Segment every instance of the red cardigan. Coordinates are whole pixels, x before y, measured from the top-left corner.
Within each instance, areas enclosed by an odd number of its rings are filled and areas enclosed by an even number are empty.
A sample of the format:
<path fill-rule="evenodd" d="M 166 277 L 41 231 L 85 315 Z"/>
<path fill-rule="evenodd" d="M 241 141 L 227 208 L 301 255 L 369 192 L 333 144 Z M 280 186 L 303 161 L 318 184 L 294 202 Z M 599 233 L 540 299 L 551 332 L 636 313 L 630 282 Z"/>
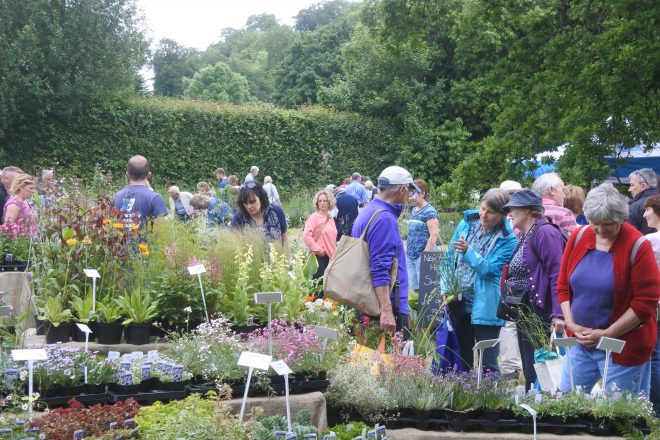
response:
<path fill-rule="evenodd" d="M 647 240 L 640 246 L 633 265 L 629 264 L 633 245 L 642 234 L 626 221 L 622 226 L 620 233 L 610 250 L 613 260 L 615 278 L 614 282 L 615 292 L 613 309 L 610 318 L 610 324 L 620 318 L 628 308 L 632 308 L 641 322 L 639 326 L 619 338 L 627 341 L 621 354 L 613 353 L 612 361 L 620 365 L 631 366 L 642 364 L 648 360 L 656 345 L 657 329 L 656 312 L 660 295 L 660 274 L 651 245 Z M 559 303 L 572 300 L 569 282 L 571 274 L 588 250 L 595 248 L 596 233 L 590 227 L 575 246 L 575 239 L 578 234 L 579 228 L 571 233 L 563 257 L 557 287 Z"/>

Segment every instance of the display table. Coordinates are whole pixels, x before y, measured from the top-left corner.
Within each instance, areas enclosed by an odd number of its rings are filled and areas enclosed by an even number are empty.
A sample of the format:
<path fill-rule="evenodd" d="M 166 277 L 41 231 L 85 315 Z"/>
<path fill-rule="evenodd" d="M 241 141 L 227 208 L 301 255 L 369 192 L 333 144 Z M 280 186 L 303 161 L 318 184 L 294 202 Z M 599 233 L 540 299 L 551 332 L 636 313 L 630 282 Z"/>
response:
<path fill-rule="evenodd" d="M 404 428 L 406 429 L 387 430 L 388 439 L 399 440 L 430 440 L 451 439 L 474 440 L 529 440 L 533 435 L 518 433 L 495 433 L 473 432 L 435 431 L 423 431 L 411 428 Z M 591 439 L 608 440 L 621 439 L 621 437 L 594 436 L 587 434 L 580 434 L 558 435 L 543 432 L 538 434 L 539 439 L 549 440 L 553 439 L 560 440 L 587 440 Z"/>
<path fill-rule="evenodd" d="M 1 305 L 9 305 L 13 306 L 13 316 L 16 317 L 23 312 L 27 311 L 25 320 L 20 323 L 20 327 L 24 330 L 35 326 L 35 312 L 31 301 L 32 293 L 30 285 L 30 272 L 21 272 L 16 271 L 12 272 L 0 272 L 0 292 L 5 292 L 3 300 L 7 303 Z"/>
<path fill-rule="evenodd" d="M 292 423 L 294 423 L 298 412 L 303 409 L 309 410 L 311 414 L 311 423 L 318 428 L 320 432 L 324 432 L 327 428 L 327 419 L 326 402 L 324 396 L 321 392 L 312 392 L 312 393 L 293 395 L 290 396 L 290 403 Z M 245 412 L 245 420 L 249 417 L 250 411 L 254 408 L 261 407 L 265 415 L 269 416 L 274 415 L 280 415 L 286 418 L 286 410 L 285 397 L 248 397 Z M 242 401 L 242 395 L 241 398 L 236 398 L 229 401 L 234 413 L 239 414 Z"/>

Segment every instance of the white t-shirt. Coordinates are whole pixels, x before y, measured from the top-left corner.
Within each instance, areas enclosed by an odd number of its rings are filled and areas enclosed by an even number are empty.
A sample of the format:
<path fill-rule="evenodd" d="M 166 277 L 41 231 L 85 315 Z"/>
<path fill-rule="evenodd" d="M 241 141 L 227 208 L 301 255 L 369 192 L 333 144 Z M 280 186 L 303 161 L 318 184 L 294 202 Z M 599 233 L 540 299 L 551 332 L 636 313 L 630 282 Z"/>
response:
<path fill-rule="evenodd" d="M 659 269 L 660 267 L 660 232 L 657 232 L 646 235 L 646 236 L 649 240 L 651 243 Z"/>

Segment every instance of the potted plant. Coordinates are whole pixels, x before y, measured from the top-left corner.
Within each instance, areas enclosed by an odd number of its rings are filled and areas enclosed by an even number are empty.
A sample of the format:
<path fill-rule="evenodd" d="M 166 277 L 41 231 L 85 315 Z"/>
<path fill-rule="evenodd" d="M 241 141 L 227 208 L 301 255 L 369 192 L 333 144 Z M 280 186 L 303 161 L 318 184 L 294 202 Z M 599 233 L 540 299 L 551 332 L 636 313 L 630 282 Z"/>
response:
<path fill-rule="evenodd" d="M 93 300 L 90 294 L 85 297 L 76 296 L 71 300 L 70 304 L 74 319 L 74 322 L 88 325 L 91 330 L 92 325 L 93 311 L 92 313 Z M 85 333 L 79 329 L 75 324 L 73 327 L 73 340 L 79 342 L 85 342 Z M 92 341 L 95 336 L 95 332 L 90 335 L 90 341 Z"/>
<path fill-rule="evenodd" d="M 58 342 L 68 342 L 70 338 L 72 330 L 72 325 L 71 320 L 72 314 L 70 309 L 64 309 L 63 302 L 61 296 L 50 296 L 43 302 L 42 306 L 38 308 L 38 320 L 44 321 L 44 325 L 46 337 L 46 344 L 52 344 Z"/>
<path fill-rule="evenodd" d="M 96 319 L 96 323 L 98 343 L 107 345 L 118 344 L 121 342 L 123 328 L 121 320 L 123 316 L 120 308 L 115 302 L 109 301 L 107 302 L 97 302 Z"/>
<path fill-rule="evenodd" d="M 105 359 L 99 359 L 95 357 L 90 357 L 86 360 L 87 372 L 87 383 L 84 384 L 83 388 L 83 392 L 87 394 L 98 394 L 105 393 L 106 389 L 106 385 L 113 381 L 114 376 L 113 364 Z"/>
<path fill-rule="evenodd" d="M 151 295 L 147 292 L 143 293 L 141 288 L 136 288 L 130 293 L 122 296 L 115 300 L 125 318 L 122 324 L 126 327 L 126 339 L 128 344 L 141 345 L 149 343 L 151 331 L 151 320 L 157 316 L 157 311 L 158 301 L 152 301 Z"/>

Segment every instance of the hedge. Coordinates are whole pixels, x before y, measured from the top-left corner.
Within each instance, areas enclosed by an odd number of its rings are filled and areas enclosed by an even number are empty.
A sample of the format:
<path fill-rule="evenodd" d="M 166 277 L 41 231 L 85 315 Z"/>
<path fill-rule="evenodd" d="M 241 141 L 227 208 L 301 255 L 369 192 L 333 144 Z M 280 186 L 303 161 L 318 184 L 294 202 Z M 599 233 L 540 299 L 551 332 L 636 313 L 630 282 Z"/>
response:
<path fill-rule="evenodd" d="M 83 177 L 91 175 L 96 163 L 122 176 L 127 158 L 135 154 L 144 155 L 150 160 L 154 176 L 152 180 L 155 185 L 176 184 L 191 188 L 199 180 L 211 180 L 216 167 L 221 166 L 230 174 L 235 174 L 242 180 L 252 165 L 260 166 L 262 176 L 271 175 L 275 183 L 283 186 L 312 188 L 329 183 L 336 183 L 355 171 L 374 177 L 386 166 L 392 164 L 398 139 L 395 129 L 383 122 L 353 114 L 339 113 L 318 107 L 305 107 L 298 110 L 285 110 L 266 105 L 229 105 L 167 98 L 135 97 L 102 104 L 73 121 L 55 122 L 25 134 L 17 134 L 5 143 L 8 161 L 31 170 L 58 162 L 59 172 L 68 172 Z M 331 153 L 328 167 L 320 166 L 323 151 Z"/>

